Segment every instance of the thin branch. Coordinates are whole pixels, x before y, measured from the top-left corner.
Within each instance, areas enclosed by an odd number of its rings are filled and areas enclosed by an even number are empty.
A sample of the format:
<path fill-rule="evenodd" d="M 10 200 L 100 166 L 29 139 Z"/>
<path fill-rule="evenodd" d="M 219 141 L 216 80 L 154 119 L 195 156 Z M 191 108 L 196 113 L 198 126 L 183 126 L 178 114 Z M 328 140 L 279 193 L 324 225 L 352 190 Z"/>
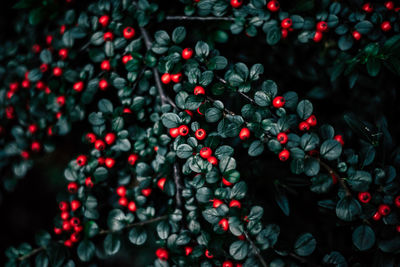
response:
<path fill-rule="evenodd" d="M 162 105 L 168 103 L 176 109 L 178 109 L 177 108 L 174 102 L 166 95 L 160 80 L 160 75 L 157 68 L 153 66 L 152 70 L 155 82 L 158 92 L 160 96 Z M 145 45 L 147 50 L 150 51 L 152 46 L 152 42 L 148 33 L 143 27 L 139 27 L 144 40 Z"/>
<path fill-rule="evenodd" d="M 232 17 L 218 17 L 210 16 L 206 17 L 194 16 L 166 16 L 166 20 L 170 20 L 171 21 L 176 20 L 181 21 L 185 21 L 189 20 L 194 21 L 233 21 L 236 19 Z"/>
<path fill-rule="evenodd" d="M 144 221 L 137 222 L 126 225 L 122 230 L 124 230 L 137 226 L 141 226 L 149 224 L 163 220 L 168 218 L 168 215 L 165 215 L 157 217 Z M 116 232 L 109 229 L 101 229 L 98 234 L 101 235 L 107 234 L 109 233 Z"/>
<path fill-rule="evenodd" d="M 258 248 L 251 239 L 246 231 L 244 231 L 245 236 L 247 240 L 250 244 L 253 249 L 254 252 L 257 256 L 263 267 L 267 267 L 268 266 L 267 264 L 261 255 Z"/>
<path fill-rule="evenodd" d="M 35 249 L 34 249 L 29 253 L 19 257 L 20 258 L 17 258 L 18 261 L 22 261 L 27 259 L 35 255 L 40 252 L 45 250 L 45 247 L 39 247 Z"/>
<path fill-rule="evenodd" d="M 180 182 L 181 180 L 179 170 L 179 164 L 176 162 L 175 162 L 173 167 L 174 171 L 174 182 L 176 186 L 176 193 L 175 198 L 176 196 L 176 202 L 179 209 L 182 205 L 181 192 L 182 187 Z"/>

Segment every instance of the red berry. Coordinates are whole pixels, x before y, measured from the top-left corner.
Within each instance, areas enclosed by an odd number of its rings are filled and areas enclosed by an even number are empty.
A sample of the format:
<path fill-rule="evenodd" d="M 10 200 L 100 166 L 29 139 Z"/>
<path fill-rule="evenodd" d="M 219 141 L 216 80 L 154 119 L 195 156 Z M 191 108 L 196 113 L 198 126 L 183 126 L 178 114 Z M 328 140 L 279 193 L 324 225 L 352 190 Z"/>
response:
<path fill-rule="evenodd" d="M 112 41 L 114 38 L 114 36 L 112 32 L 106 32 L 105 34 L 104 32 L 103 39 L 105 41 Z"/>
<path fill-rule="evenodd" d="M 118 196 L 123 197 L 125 197 L 126 193 L 126 188 L 123 186 L 119 186 L 116 190 Z"/>
<path fill-rule="evenodd" d="M 65 25 L 61 25 L 60 28 L 60 34 L 63 35 L 66 29 L 66 26 Z"/>
<path fill-rule="evenodd" d="M 214 257 L 210 252 L 208 249 L 206 249 L 205 254 L 206 257 L 210 259 L 212 259 Z"/>
<path fill-rule="evenodd" d="M 317 31 L 324 32 L 328 31 L 328 26 L 326 22 L 325 21 L 321 21 L 317 23 L 316 27 Z"/>
<path fill-rule="evenodd" d="M 71 201 L 71 210 L 74 211 L 78 209 L 81 205 L 80 201 L 76 200 L 72 200 L 74 201 Z"/>
<path fill-rule="evenodd" d="M 131 212 L 135 212 L 137 208 L 136 209 L 136 205 L 135 202 L 132 201 L 128 203 L 128 208 Z"/>
<path fill-rule="evenodd" d="M 314 35 L 313 40 L 315 42 L 319 42 L 321 41 L 323 36 L 322 32 L 318 31 L 316 31 Z"/>
<path fill-rule="evenodd" d="M 104 139 L 107 144 L 110 145 L 114 143 L 116 139 L 116 135 L 113 133 L 108 133 L 107 135 L 106 133 L 105 139 Z"/>
<path fill-rule="evenodd" d="M 391 30 L 392 27 L 389 21 L 384 21 L 383 23 L 382 21 L 381 28 L 382 30 L 386 32 Z"/>
<path fill-rule="evenodd" d="M 368 192 L 359 192 L 358 194 L 358 198 L 360 202 L 365 203 L 366 203 L 370 202 L 371 198 L 371 194 Z"/>
<path fill-rule="evenodd" d="M 224 218 L 220 220 L 218 224 L 222 229 L 223 231 L 227 231 L 229 228 L 229 223 L 227 219 L 225 218 Z"/>
<path fill-rule="evenodd" d="M 97 159 L 99 165 L 104 165 L 105 161 L 104 157 L 99 157 L 98 160 Z"/>
<path fill-rule="evenodd" d="M 78 188 L 78 184 L 74 182 L 70 182 L 68 185 L 68 192 L 72 194 L 75 194 L 77 192 Z"/>
<path fill-rule="evenodd" d="M 373 7 L 371 3 L 367 3 L 362 6 L 362 10 L 368 13 L 371 13 L 373 11 Z"/>
<path fill-rule="evenodd" d="M 277 140 L 280 142 L 278 143 L 285 144 L 286 144 L 288 140 L 287 134 L 282 132 L 277 135 Z"/>
<path fill-rule="evenodd" d="M 78 233 L 72 233 L 70 237 L 71 242 L 75 243 L 79 241 L 80 237 L 80 234 Z"/>
<path fill-rule="evenodd" d="M 87 157 L 84 155 L 79 155 L 76 160 L 76 161 L 79 166 L 83 166 L 86 165 L 87 161 Z"/>
<path fill-rule="evenodd" d="M 290 18 L 286 18 L 282 20 L 281 25 L 282 28 L 287 29 L 291 27 L 292 25 L 292 20 Z"/>
<path fill-rule="evenodd" d="M 60 228 L 56 228 L 55 226 L 54 231 L 54 232 L 56 235 L 60 235 L 62 233 L 62 229 Z"/>
<path fill-rule="evenodd" d="M 47 35 L 46 38 L 46 43 L 47 45 L 51 45 L 53 39 L 52 35 Z"/>
<path fill-rule="evenodd" d="M 167 84 L 169 84 L 171 81 L 171 77 L 169 73 L 164 73 L 161 77 L 161 79 L 162 83 Z"/>
<path fill-rule="evenodd" d="M 29 80 L 24 80 L 23 82 L 22 80 L 21 86 L 24 88 L 29 88 L 30 87 L 30 83 Z"/>
<path fill-rule="evenodd" d="M 78 233 L 83 231 L 83 226 L 79 225 L 75 226 L 74 225 L 74 230 L 77 234 Z"/>
<path fill-rule="evenodd" d="M 205 89 L 201 86 L 196 86 L 194 89 L 194 95 L 204 95 L 205 93 Z"/>
<path fill-rule="evenodd" d="M 357 31 L 353 31 L 352 34 L 353 38 L 358 41 L 359 40 L 361 39 L 362 35 Z"/>
<path fill-rule="evenodd" d="M 230 261 L 225 261 L 222 263 L 222 267 L 233 267 L 233 263 Z"/>
<path fill-rule="evenodd" d="M 278 96 L 274 98 L 273 101 L 273 106 L 276 108 L 280 108 L 284 106 L 285 104 L 285 100 L 282 96 Z"/>
<path fill-rule="evenodd" d="M 189 132 L 189 128 L 185 125 L 182 125 L 178 127 L 179 134 L 182 136 L 186 136 Z"/>
<path fill-rule="evenodd" d="M 242 128 L 239 134 L 239 138 L 242 140 L 246 140 L 249 139 L 250 135 L 250 130 L 248 128 L 244 127 L 245 128 Z"/>
<path fill-rule="evenodd" d="M 112 158 L 106 158 L 105 160 L 105 164 L 107 168 L 112 168 L 115 164 L 115 160 Z"/>
<path fill-rule="evenodd" d="M 68 56 L 68 50 L 64 48 L 62 49 L 60 49 L 58 55 L 59 53 L 60 58 L 63 60 L 65 60 Z"/>
<path fill-rule="evenodd" d="M 192 247 L 188 246 L 187 245 L 184 249 L 185 251 L 185 255 L 188 256 L 192 253 L 193 249 Z"/>
<path fill-rule="evenodd" d="M 91 188 L 92 188 L 94 184 L 91 178 L 92 177 L 88 177 L 85 179 L 85 183 L 86 187 Z"/>
<path fill-rule="evenodd" d="M 300 122 L 298 126 L 300 131 L 308 131 L 310 128 L 310 126 L 307 122 L 303 121 L 304 122 Z"/>
<path fill-rule="evenodd" d="M 398 206 L 400 209 L 400 195 L 396 197 L 394 202 L 397 208 Z"/>
<path fill-rule="evenodd" d="M 128 108 L 124 108 L 123 111 L 123 113 L 128 114 L 132 113 L 132 111 Z"/>
<path fill-rule="evenodd" d="M 400 233 L 400 225 L 397 225 L 396 227 L 396 231 Z"/>
<path fill-rule="evenodd" d="M 166 178 L 162 177 L 164 178 L 160 178 L 157 182 L 157 186 L 162 190 L 164 190 L 165 182 L 166 182 Z"/>
<path fill-rule="evenodd" d="M 108 84 L 107 80 L 103 79 L 99 81 L 99 88 L 102 90 L 106 90 L 108 86 Z"/>
<path fill-rule="evenodd" d="M 377 212 L 373 215 L 372 219 L 373 217 L 373 220 L 377 221 L 380 220 L 382 215 L 378 212 Z"/>
<path fill-rule="evenodd" d="M 169 129 L 169 133 L 173 139 L 174 138 L 175 138 L 179 136 L 180 135 L 179 130 L 178 128 L 171 128 Z"/>
<path fill-rule="evenodd" d="M 39 152 L 41 149 L 41 144 L 37 141 L 35 141 L 31 143 L 31 150 L 34 152 Z"/>
<path fill-rule="evenodd" d="M 20 154 L 22 158 L 26 160 L 29 159 L 29 153 L 26 151 L 21 151 L 21 154 Z"/>
<path fill-rule="evenodd" d="M 287 38 L 288 34 L 288 30 L 286 29 L 281 29 L 281 33 L 282 39 L 283 39 Z"/>
<path fill-rule="evenodd" d="M 171 80 L 175 83 L 179 83 L 181 81 L 182 75 L 181 73 L 176 73 L 178 74 L 172 74 L 171 76 Z"/>
<path fill-rule="evenodd" d="M 182 58 L 186 60 L 187 60 L 191 58 L 193 54 L 193 50 L 190 48 L 185 48 L 184 50 L 183 48 L 182 54 Z"/>
<path fill-rule="evenodd" d="M 385 216 L 389 214 L 391 210 L 389 206 L 385 204 L 381 204 L 380 206 L 379 204 L 378 211 L 382 216 Z"/>
<path fill-rule="evenodd" d="M 193 116 L 193 112 L 189 110 L 185 110 L 185 111 L 188 115 L 192 117 Z"/>
<path fill-rule="evenodd" d="M 59 67 L 55 67 L 53 70 L 53 75 L 57 77 L 61 76 L 62 74 L 62 69 Z"/>
<path fill-rule="evenodd" d="M 62 220 L 67 220 L 68 219 L 70 215 L 69 212 L 65 211 L 63 211 L 60 216 Z"/>
<path fill-rule="evenodd" d="M 200 156 L 205 159 L 209 158 L 212 154 L 212 150 L 208 147 L 203 147 L 200 151 Z"/>
<path fill-rule="evenodd" d="M 129 61 L 133 59 L 132 55 L 128 54 L 129 55 L 124 55 L 122 58 L 122 60 L 123 64 L 127 64 Z"/>
<path fill-rule="evenodd" d="M 132 155 L 129 155 L 128 159 L 128 163 L 133 166 L 133 164 L 134 166 L 138 158 L 138 155 L 134 154 L 130 154 Z"/>
<path fill-rule="evenodd" d="M 231 200 L 229 204 L 230 209 L 231 208 L 235 207 L 237 208 L 241 208 L 241 203 L 237 200 Z"/>
<path fill-rule="evenodd" d="M 34 134 L 37 130 L 38 128 L 36 124 L 32 124 L 28 126 L 28 131 L 32 134 Z"/>
<path fill-rule="evenodd" d="M 206 138 L 206 133 L 204 129 L 199 129 L 195 131 L 195 136 L 198 140 L 202 140 Z"/>
<path fill-rule="evenodd" d="M 87 133 L 85 137 L 86 139 L 89 143 L 93 143 L 96 142 L 96 135 L 93 133 Z"/>
<path fill-rule="evenodd" d="M 212 200 L 213 203 L 212 204 L 213 208 L 217 208 L 221 205 L 225 203 L 224 202 L 218 199 L 216 199 Z"/>
<path fill-rule="evenodd" d="M 122 196 L 119 200 L 119 204 L 122 206 L 127 206 L 128 205 L 128 201 L 127 198 L 123 197 Z"/>
<path fill-rule="evenodd" d="M 77 217 L 72 217 L 70 220 L 70 224 L 73 226 L 78 226 L 80 223 L 80 219 Z"/>
<path fill-rule="evenodd" d="M 48 65 L 44 63 L 40 65 L 40 71 L 42 72 L 46 72 L 48 69 Z"/>
<path fill-rule="evenodd" d="M 272 12 L 277 12 L 279 10 L 280 6 L 279 2 L 275 0 L 272 0 L 267 3 L 267 8 Z"/>
<path fill-rule="evenodd" d="M 207 161 L 213 165 L 217 165 L 218 164 L 218 160 L 215 158 L 217 157 L 211 156 L 207 158 Z"/>
<path fill-rule="evenodd" d="M 239 8 L 242 4 L 243 3 L 242 0 L 230 0 L 230 3 L 233 8 Z"/>
<path fill-rule="evenodd" d="M 109 16 L 107 15 L 103 15 L 98 19 L 100 20 L 98 20 L 100 24 L 104 27 L 106 27 L 108 25 L 109 21 Z"/>
<path fill-rule="evenodd" d="M 394 3 L 392 1 L 388 1 L 384 4 L 386 8 L 386 9 L 391 10 L 395 9 L 394 8 Z"/>
<path fill-rule="evenodd" d="M 72 247 L 73 245 L 72 241 L 70 240 L 65 240 L 64 242 L 64 246 L 68 247 Z"/>
<path fill-rule="evenodd" d="M 280 161 L 284 162 L 284 161 L 288 160 L 290 156 L 290 152 L 286 149 L 284 149 L 279 153 L 279 157 Z"/>
<path fill-rule="evenodd" d="M 234 184 L 230 182 L 223 177 L 222 180 L 222 182 L 224 185 L 229 187 L 233 185 Z"/>
<path fill-rule="evenodd" d="M 107 71 L 108 71 L 112 68 L 111 67 L 109 60 L 103 60 L 100 66 L 101 69 Z"/>
<path fill-rule="evenodd" d="M 311 127 L 312 125 L 312 127 L 317 125 L 317 120 L 315 115 L 311 115 L 310 117 L 306 119 L 306 121 Z"/>
<path fill-rule="evenodd" d="M 63 221 L 62 224 L 62 228 L 64 231 L 68 231 L 71 230 L 71 225 L 69 221 Z"/>
<path fill-rule="evenodd" d="M 135 30 L 131 27 L 127 27 L 123 30 L 123 34 L 124 38 L 129 39 L 133 38 L 135 35 Z"/>
<path fill-rule="evenodd" d="M 81 81 L 74 83 L 73 88 L 73 90 L 77 91 L 75 92 L 80 92 L 82 91 L 84 87 L 84 83 Z"/>
<path fill-rule="evenodd" d="M 102 151 L 104 150 L 106 145 L 105 145 L 104 141 L 103 141 L 99 139 L 100 140 L 96 140 L 95 142 L 95 146 L 94 144 L 95 149 L 100 150 L 98 151 Z"/>
<path fill-rule="evenodd" d="M 337 135 L 332 138 L 338 142 L 343 146 L 344 144 L 343 136 L 341 135 Z"/>
<path fill-rule="evenodd" d="M 32 51 L 35 53 L 39 53 L 41 51 L 41 47 L 37 44 L 34 44 L 32 47 Z"/>
<path fill-rule="evenodd" d="M 169 254 L 167 250 L 163 248 L 159 248 L 156 250 L 156 254 L 157 258 L 161 260 L 162 261 L 167 261 L 169 257 Z"/>
<path fill-rule="evenodd" d="M 65 96 L 60 96 L 58 97 L 57 97 L 56 101 L 59 106 L 63 106 L 65 103 Z"/>
<path fill-rule="evenodd" d="M 40 90 L 42 90 L 46 87 L 45 86 L 44 82 L 40 81 L 38 81 L 36 85 L 36 88 Z"/>
<path fill-rule="evenodd" d="M 62 200 L 59 204 L 59 209 L 62 211 L 67 211 L 69 208 L 69 204 L 67 202 L 63 201 Z"/>
<path fill-rule="evenodd" d="M 146 188 L 141 190 L 142 196 L 143 194 L 146 198 L 147 197 L 151 194 L 152 190 L 151 188 Z"/>

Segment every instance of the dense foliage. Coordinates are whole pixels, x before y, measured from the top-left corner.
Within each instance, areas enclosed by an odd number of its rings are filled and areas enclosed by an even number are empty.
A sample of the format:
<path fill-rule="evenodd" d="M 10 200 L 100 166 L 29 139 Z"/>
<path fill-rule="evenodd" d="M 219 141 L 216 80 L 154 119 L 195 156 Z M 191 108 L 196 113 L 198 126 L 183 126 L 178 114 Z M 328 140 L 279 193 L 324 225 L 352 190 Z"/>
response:
<path fill-rule="evenodd" d="M 67 190 L 58 197 L 59 209 L 52 232 L 41 231 L 36 236 L 36 248 L 26 243 L 7 249 L 8 266 L 73 266 L 111 257 L 124 249 L 134 249 L 126 244 L 144 246 L 151 241 L 156 244 L 154 266 L 236 266 L 359 265 L 392 266 L 397 265 L 400 248 L 400 184 L 396 172 L 400 156 L 389 130 L 399 108 L 376 109 L 381 105 L 396 103 L 396 79 L 400 73 L 400 40 L 399 7 L 390 1 L 384 3 L 313 1 L 295 1 L 289 4 L 262 0 L 186 0 L 174 3 L 115 0 L 61 4 L 22 0 L 15 7 L 31 11 L 16 23 L 17 38 L 6 43 L 1 49 L 0 132 L 2 182 L 5 190 L 12 190 L 41 156 L 58 149 L 54 137 L 70 135 L 78 121 L 84 121 L 85 131 L 79 143 L 79 151 L 64 170 Z M 339 101 L 342 105 L 320 116 L 310 98 L 320 103 Z M 230 40 L 248 39 L 245 47 L 229 50 Z M 301 92 L 284 88 L 297 82 L 306 89 Z M 374 113 L 372 122 L 359 119 L 355 112 L 367 119 Z M 304 212 L 308 205 L 314 205 L 313 213 Z M 304 227 L 302 223 L 311 223 L 315 227 Z M 261 30 L 266 36 L 257 37 Z M 276 83 L 270 75 L 279 78 Z M 321 220 L 328 215 L 329 222 Z"/>

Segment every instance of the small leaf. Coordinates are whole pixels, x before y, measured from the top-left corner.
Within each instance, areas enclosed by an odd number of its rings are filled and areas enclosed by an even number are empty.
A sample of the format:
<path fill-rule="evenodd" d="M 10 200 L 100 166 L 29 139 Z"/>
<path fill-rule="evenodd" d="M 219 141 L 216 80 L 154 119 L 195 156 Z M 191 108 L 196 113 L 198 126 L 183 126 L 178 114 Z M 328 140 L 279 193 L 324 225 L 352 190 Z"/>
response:
<path fill-rule="evenodd" d="M 312 254 L 316 247 L 317 242 L 316 241 L 314 237 L 309 233 L 304 233 L 306 234 L 301 235 L 296 241 L 294 245 L 294 250 L 297 255 L 302 256 L 308 256 Z"/>
<path fill-rule="evenodd" d="M 353 232 L 352 237 L 353 243 L 360 251 L 364 251 L 370 249 L 374 245 L 375 241 L 375 234 L 373 230 L 369 226 L 365 225 L 359 225 Z"/>

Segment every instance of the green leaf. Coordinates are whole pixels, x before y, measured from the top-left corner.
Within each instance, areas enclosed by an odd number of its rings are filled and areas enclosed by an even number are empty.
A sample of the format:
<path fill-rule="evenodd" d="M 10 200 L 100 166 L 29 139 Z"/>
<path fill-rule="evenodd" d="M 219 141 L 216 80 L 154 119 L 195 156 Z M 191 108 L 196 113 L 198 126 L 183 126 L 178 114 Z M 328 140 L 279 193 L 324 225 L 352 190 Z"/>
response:
<path fill-rule="evenodd" d="M 258 221 L 262 218 L 263 214 L 264 211 L 262 207 L 258 206 L 253 206 L 251 209 L 250 214 L 248 216 L 248 220 L 253 221 Z"/>
<path fill-rule="evenodd" d="M 147 238 L 147 233 L 145 229 L 137 227 L 133 228 L 132 228 L 129 233 L 129 238 L 130 242 L 134 244 L 139 246 L 144 244 L 146 242 Z"/>
<path fill-rule="evenodd" d="M 263 107 L 269 106 L 271 102 L 271 100 L 270 96 L 263 91 L 260 90 L 255 93 L 254 98 L 255 103 L 260 106 Z"/>
<path fill-rule="evenodd" d="M 266 40 L 268 44 L 272 46 L 275 45 L 280 41 L 281 37 L 281 31 L 279 27 L 275 26 L 268 28 Z"/>
<path fill-rule="evenodd" d="M 227 67 L 228 62 L 226 58 L 222 56 L 216 56 L 212 58 L 207 62 L 207 68 L 210 70 L 221 70 Z"/>
<path fill-rule="evenodd" d="M 186 31 L 185 27 L 182 26 L 180 27 L 175 28 L 172 34 L 172 41 L 177 44 L 181 43 L 185 38 L 186 36 Z"/>
<path fill-rule="evenodd" d="M 178 157 L 184 159 L 188 158 L 188 157 L 192 156 L 193 150 L 193 149 L 190 145 L 186 144 L 180 144 L 177 148 L 176 152 Z"/>
<path fill-rule="evenodd" d="M 317 242 L 316 241 L 314 237 L 309 233 L 304 233 L 306 234 L 301 235 L 296 241 L 294 245 L 294 250 L 297 255 L 302 256 L 308 256 L 312 254 L 316 247 Z"/>
<path fill-rule="evenodd" d="M 119 231 L 123 229 L 126 224 L 126 218 L 124 212 L 119 209 L 113 209 L 115 210 L 111 210 L 108 215 L 108 221 L 107 219 L 108 227 L 113 231 Z"/>
<path fill-rule="evenodd" d="M 98 107 L 100 111 L 107 114 L 107 113 L 109 114 L 113 112 L 113 105 L 110 100 L 106 99 L 101 99 L 98 103 Z"/>
<path fill-rule="evenodd" d="M 181 120 L 177 114 L 173 113 L 164 113 L 161 117 L 162 122 L 165 127 L 170 128 L 175 128 L 181 125 Z"/>
<path fill-rule="evenodd" d="M 356 172 L 352 173 L 351 174 L 346 181 L 348 181 L 347 182 L 353 190 L 362 192 L 364 191 L 368 191 L 370 183 L 372 182 L 372 178 L 369 172 L 363 171 L 354 171 Z"/>
<path fill-rule="evenodd" d="M 79 244 L 77 248 L 77 254 L 80 260 L 84 262 L 86 262 L 90 261 L 93 257 L 95 253 L 95 246 L 92 241 L 85 239 L 79 243 Z"/>
<path fill-rule="evenodd" d="M 305 133 L 301 138 L 300 142 L 301 148 L 305 151 L 309 151 L 313 150 L 318 146 L 319 142 L 319 136 L 314 133 Z"/>
<path fill-rule="evenodd" d="M 160 45 L 165 46 L 169 44 L 170 40 L 170 38 L 167 32 L 165 31 L 157 31 L 154 36 L 155 36 L 155 41 Z"/>
<path fill-rule="evenodd" d="M 248 150 L 248 154 L 251 156 L 255 157 L 261 155 L 264 150 L 264 146 L 262 142 L 258 140 L 256 140 L 252 142 Z"/>
<path fill-rule="evenodd" d="M 262 249 L 265 250 L 274 246 L 278 240 L 278 239 L 280 232 L 280 227 L 277 225 L 273 224 L 269 224 L 257 235 L 256 239 L 257 243 L 262 245 Z"/>
<path fill-rule="evenodd" d="M 368 60 L 366 65 L 369 76 L 370 74 L 373 78 L 374 77 L 378 75 L 381 68 L 381 61 L 378 59 L 374 57 L 370 57 Z"/>
<path fill-rule="evenodd" d="M 242 260 L 248 255 L 249 247 L 248 243 L 245 241 L 240 240 L 233 242 L 230 246 L 229 251 L 230 255 L 236 260 Z"/>
<path fill-rule="evenodd" d="M 355 220 L 357 216 L 361 214 L 362 210 L 360 203 L 358 201 L 351 197 L 345 197 L 341 199 L 340 199 L 336 207 L 336 213 L 339 218 L 345 221 L 351 221 Z"/>
<path fill-rule="evenodd" d="M 195 49 L 196 55 L 200 57 L 207 57 L 209 54 L 210 50 L 208 44 L 202 41 L 198 41 L 195 47 Z"/>
<path fill-rule="evenodd" d="M 219 109 L 212 107 L 208 109 L 207 108 L 205 115 L 206 121 L 210 123 L 213 123 L 219 121 L 222 116 L 222 111 Z"/>
<path fill-rule="evenodd" d="M 352 46 L 354 41 L 353 40 L 352 36 L 348 34 L 344 35 L 342 35 L 339 39 L 338 43 L 338 47 L 343 51 L 349 50 Z"/>
<path fill-rule="evenodd" d="M 52 62 L 52 55 L 49 49 L 43 49 L 41 53 L 40 54 L 40 58 L 42 62 L 48 64 Z"/>
<path fill-rule="evenodd" d="M 352 238 L 353 243 L 360 251 L 364 251 L 370 249 L 374 245 L 375 241 L 375 234 L 373 230 L 367 225 L 360 225 L 353 231 Z"/>
<path fill-rule="evenodd" d="M 359 22 L 355 25 L 355 29 L 361 34 L 366 34 L 370 32 L 373 28 L 373 24 L 369 21 L 365 20 Z"/>
<path fill-rule="evenodd" d="M 264 68 L 262 64 L 256 64 L 252 66 L 250 70 L 250 77 L 249 75 L 250 80 L 254 81 L 259 79 L 259 75 L 263 74 L 264 72 Z"/>
<path fill-rule="evenodd" d="M 211 200 L 213 195 L 212 191 L 208 188 L 207 187 L 203 187 L 199 189 L 198 189 L 196 193 L 196 199 L 201 203 L 207 203 Z"/>
<path fill-rule="evenodd" d="M 100 167 L 96 168 L 96 169 L 93 175 L 93 176 L 96 182 L 100 182 L 106 180 L 108 176 L 108 170 L 104 167 Z"/>
<path fill-rule="evenodd" d="M 158 236 L 162 239 L 167 239 L 169 235 L 170 231 L 170 226 L 167 220 L 164 220 L 157 224 L 157 232 Z"/>
<path fill-rule="evenodd" d="M 299 102 L 297 106 L 297 114 L 299 115 L 300 119 L 305 120 L 311 116 L 313 111 L 313 107 L 312 103 L 308 100 L 303 100 Z"/>
<path fill-rule="evenodd" d="M 320 153 L 322 157 L 328 160 L 333 160 L 338 159 L 342 152 L 342 147 L 340 143 L 338 141 L 334 140 L 327 140 L 323 142 L 320 148 Z"/>
<path fill-rule="evenodd" d="M 114 234 L 111 233 L 107 235 L 104 241 L 104 249 L 106 254 L 110 256 L 116 254 L 119 250 L 121 246 L 121 241 L 119 237 L 115 234 Z"/>

